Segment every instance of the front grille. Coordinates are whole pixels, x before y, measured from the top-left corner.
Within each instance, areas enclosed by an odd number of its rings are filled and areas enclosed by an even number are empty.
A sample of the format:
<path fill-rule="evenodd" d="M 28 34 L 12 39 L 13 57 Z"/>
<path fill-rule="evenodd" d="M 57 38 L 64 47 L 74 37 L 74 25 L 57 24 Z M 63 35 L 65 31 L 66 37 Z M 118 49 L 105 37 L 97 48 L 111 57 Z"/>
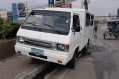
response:
<path fill-rule="evenodd" d="M 25 44 L 27 44 L 37 46 L 48 48 L 52 48 L 52 44 L 50 43 L 48 43 L 40 41 L 33 40 L 29 39 L 25 39 Z"/>

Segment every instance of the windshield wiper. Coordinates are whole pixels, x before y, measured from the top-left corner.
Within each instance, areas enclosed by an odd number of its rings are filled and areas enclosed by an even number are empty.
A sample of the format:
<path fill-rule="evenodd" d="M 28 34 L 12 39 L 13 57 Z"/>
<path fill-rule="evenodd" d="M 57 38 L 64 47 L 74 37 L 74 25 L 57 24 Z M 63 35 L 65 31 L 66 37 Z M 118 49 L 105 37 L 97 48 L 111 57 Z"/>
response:
<path fill-rule="evenodd" d="M 28 24 L 30 24 L 34 26 L 38 26 L 33 23 L 27 22 L 25 22 Z"/>
<path fill-rule="evenodd" d="M 44 23 L 44 25 L 45 25 L 52 28 L 57 32 L 61 34 L 63 33 L 54 27 L 50 25 Z"/>
<path fill-rule="evenodd" d="M 43 24 L 45 25 L 54 29 L 56 29 L 52 26 L 47 24 Z"/>

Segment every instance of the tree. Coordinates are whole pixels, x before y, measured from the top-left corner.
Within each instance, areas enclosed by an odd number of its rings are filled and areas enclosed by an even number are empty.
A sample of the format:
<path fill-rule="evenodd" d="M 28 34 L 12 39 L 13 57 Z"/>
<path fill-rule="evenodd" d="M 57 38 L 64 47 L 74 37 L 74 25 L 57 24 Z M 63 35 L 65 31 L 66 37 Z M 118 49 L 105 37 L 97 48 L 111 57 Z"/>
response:
<path fill-rule="evenodd" d="M 0 17 L 0 25 L 3 25 L 4 23 L 4 19 Z"/>
<path fill-rule="evenodd" d="M 14 38 L 15 37 L 18 30 L 21 24 L 22 23 L 14 23 L 9 20 L 6 20 L 2 18 L 0 18 L 0 38 L 5 39 Z"/>

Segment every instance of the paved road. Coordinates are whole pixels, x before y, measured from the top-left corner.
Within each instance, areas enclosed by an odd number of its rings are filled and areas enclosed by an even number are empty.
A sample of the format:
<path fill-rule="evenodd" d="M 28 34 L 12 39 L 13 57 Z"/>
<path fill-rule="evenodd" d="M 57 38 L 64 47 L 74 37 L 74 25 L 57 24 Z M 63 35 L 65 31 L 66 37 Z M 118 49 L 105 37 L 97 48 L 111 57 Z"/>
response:
<path fill-rule="evenodd" d="M 64 66 L 62 66 L 58 65 L 57 68 L 50 73 L 45 76 L 45 79 L 119 79 L 119 47 L 119 40 L 103 40 L 102 36 L 104 31 L 105 31 L 106 26 L 102 26 L 98 31 L 98 39 L 94 39 L 93 41 L 92 50 L 92 55 L 87 55 L 82 57 L 77 61 L 75 69 L 70 69 Z M 25 72 L 29 71 L 40 66 L 42 66 L 43 63 L 47 63 L 45 62 L 33 62 L 29 57 L 21 55 L 17 55 L 19 56 L 15 56 L 2 61 L 0 61 L 0 79 L 13 79 L 17 77 L 19 77 L 19 75 L 21 75 Z"/>
<path fill-rule="evenodd" d="M 100 26 L 99 30 L 98 31 L 98 35 L 97 33 L 98 37 L 97 40 L 95 39 L 94 38 L 92 48 L 91 52 L 92 50 L 92 55 L 83 56 L 83 57 L 79 59 L 79 62 L 78 60 L 75 68 L 75 69 L 72 70 L 72 69 L 67 68 L 63 66 L 59 66 L 51 73 L 46 76 L 45 79 L 119 79 L 119 47 L 118 49 L 119 45 L 119 40 L 103 40 L 103 32 L 104 32 L 106 27 L 104 26 Z"/>
<path fill-rule="evenodd" d="M 12 57 L 11 57 L 5 60 L 0 61 L 0 79 L 23 79 L 23 77 L 27 77 L 31 75 L 28 75 L 32 73 L 33 72 L 37 72 L 35 73 L 36 75 L 39 70 L 41 66 L 42 68 L 45 63 L 46 65 L 46 62 L 38 61 L 35 62 L 30 58 L 26 56 L 21 55 L 17 55 Z"/>

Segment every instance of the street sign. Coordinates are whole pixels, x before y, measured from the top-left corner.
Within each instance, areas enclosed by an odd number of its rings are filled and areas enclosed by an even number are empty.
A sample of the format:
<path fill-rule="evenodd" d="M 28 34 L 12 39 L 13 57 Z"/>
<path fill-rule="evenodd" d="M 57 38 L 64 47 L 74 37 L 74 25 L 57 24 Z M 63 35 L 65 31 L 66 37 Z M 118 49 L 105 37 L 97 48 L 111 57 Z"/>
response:
<path fill-rule="evenodd" d="M 61 5 L 65 3 L 65 0 L 56 0 L 55 3 L 56 7 L 61 7 Z"/>
<path fill-rule="evenodd" d="M 19 17 L 26 17 L 26 7 L 25 3 L 19 2 L 21 3 L 18 3 L 17 7 L 18 6 Z"/>
<path fill-rule="evenodd" d="M 54 0 L 48 0 L 48 6 L 50 7 L 54 7 Z"/>
<path fill-rule="evenodd" d="M 18 22 L 18 12 L 17 9 L 18 11 L 17 3 L 12 3 L 12 10 L 13 22 Z"/>

